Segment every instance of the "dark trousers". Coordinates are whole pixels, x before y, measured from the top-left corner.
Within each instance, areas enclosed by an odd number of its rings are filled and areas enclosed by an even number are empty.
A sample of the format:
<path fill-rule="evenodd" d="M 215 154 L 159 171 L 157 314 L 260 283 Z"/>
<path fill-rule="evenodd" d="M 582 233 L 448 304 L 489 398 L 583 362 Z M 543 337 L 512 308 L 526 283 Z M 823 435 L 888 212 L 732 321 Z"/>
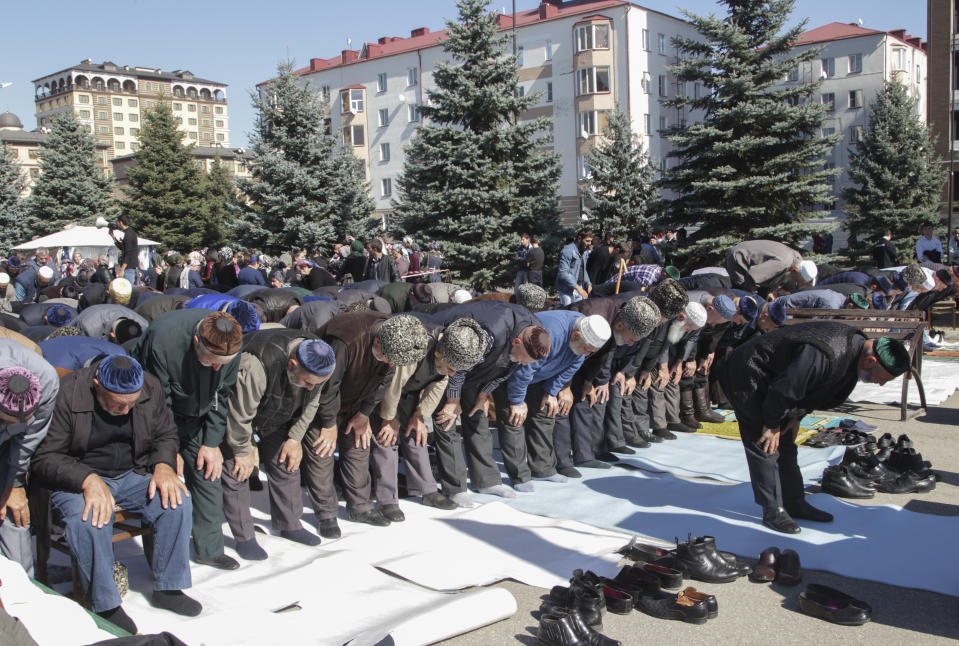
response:
<path fill-rule="evenodd" d="M 348 509 L 358 513 L 368 511 L 373 508 L 370 497 L 371 485 L 369 463 L 370 449 L 355 448 L 355 433 L 345 434 L 346 424 L 353 414 L 341 415 L 338 420 L 337 450 L 345 497 Z M 312 444 L 319 436 L 319 427 L 309 429 L 303 441 L 304 449 L 304 457 L 301 467 L 305 472 L 307 488 L 318 520 L 335 519 L 338 514 L 338 501 L 333 478 L 334 470 L 334 460 L 332 456 L 320 458 L 313 451 Z"/>
<path fill-rule="evenodd" d="M 554 447 L 556 452 L 557 467 L 568 467 L 595 459 L 596 448 L 599 444 L 602 417 L 600 411 L 601 405 L 590 407 L 588 401 L 580 401 L 581 393 L 573 388 L 574 403 L 568 416 L 557 416 L 553 432 Z"/>
<path fill-rule="evenodd" d="M 405 428 L 418 402 L 418 396 L 408 395 L 400 400 L 397 410 L 397 418 L 401 424 L 397 443 L 390 447 L 382 447 L 374 438 L 381 428 L 382 420 L 375 414 L 371 419 L 374 437 L 371 448 L 372 464 L 375 476 L 375 487 L 374 494 L 380 505 L 398 503 L 398 465 L 400 455 L 404 459 L 408 495 L 413 496 L 424 496 L 437 491 L 437 485 L 431 468 L 427 446 L 416 446 L 415 432 L 405 437 Z M 431 423 L 427 418 L 427 426 Z"/>
<path fill-rule="evenodd" d="M 619 384 L 610 384 L 609 399 L 606 405 L 603 427 L 604 451 L 625 446 L 626 442 L 625 426 L 627 422 L 627 417 L 625 413 L 629 408 L 628 423 L 632 423 L 631 399 L 624 399 Z M 633 439 L 634 435 L 630 435 L 629 439 Z"/>
<path fill-rule="evenodd" d="M 290 472 L 278 460 L 283 445 L 288 438 L 285 428 L 265 433 L 258 445 L 260 463 L 264 465 L 267 475 L 272 529 L 292 531 L 302 528 L 300 520 L 303 511 L 300 470 Z M 251 511 L 251 495 L 248 481 L 239 482 L 231 474 L 236 464 L 231 449 L 224 444 L 221 448 L 225 456 L 222 479 L 224 512 L 234 538 L 239 542 L 254 539 L 254 523 Z M 304 446 L 304 455 L 309 449 Z"/>
<path fill-rule="evenodd" d="M 207 560 L 213 559 L 223 554 L 224 538 L 222 533 L 223 511 L 223 492 L 221 479 L 211 480 L 204 479 L 204 471 L 196 468 L 197 455 L 202 445 L 200 438 L 202 434 L 199 430 L 185 434 L 181 426 L 179 435 L 180 445 L 180 454 L 184 462 L 184 479 L 190 493 L 193 510 L 193 521 L 192 534 L 197 558 Z"/>
<path fill-rule="evenodd" d="M 545 411 L 540 410 L 544 393 L 540 382 L 528 386 L 525 401 L 528 410 L 526 419 L 522 427 L 509 424 L 509 405 L 505 390 L 505 384 L 495 391 L 497 422 L 499 433 L 500 445 L 504 455 L 504 463 L 511 480 L 515 484 L 526 482 L 532 477 L 543 478 L 556 474 L 556 458 L 553 445 L 553 434 L 555 419 L 546 415 Z"/>
<path fill-rule="evenodd" d="M 470 484 L 474 490 L 502 484 L 501 475 L 493 457 L 493 441 L 489 426 L 489 418 L 480 411 L 470 416 L 469 412 L 475 405 L 480 389 L 478 385 L 467 384 L 462 387 L 460 403 L 462 408 L 461 423 L 461 431 L 451 426 L 445 431 L 438 428 L 434 434 L 443 492 L 449 497 L 466 490 L 467 465 L 469 470 Z M 463 450 L 465 445 L 466 452 L 465 461 Z"/>
<path fill-rule="evenodd" d="M 651 430 L 651 420 L 649 412 L 649 390 L 644 390 L 637 386 L 633 393 L 631 400 L 632 406 L 632 427 L 635 433 Z"/>

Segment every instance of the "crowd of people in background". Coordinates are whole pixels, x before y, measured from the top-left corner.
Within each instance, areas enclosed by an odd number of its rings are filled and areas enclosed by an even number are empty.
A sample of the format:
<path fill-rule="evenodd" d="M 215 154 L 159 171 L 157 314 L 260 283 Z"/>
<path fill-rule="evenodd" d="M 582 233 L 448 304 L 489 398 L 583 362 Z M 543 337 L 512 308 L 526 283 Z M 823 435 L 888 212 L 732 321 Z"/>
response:
<path fill-rule="evenodd" d="M 284 539 L 310 546 L 342 535 L 338 500 L 345 499 L 347 519 L 380 527 L 403 521 L 402 495 L 443 510 L 474 506 L 470 491 L 510 498 L 535 491 L 534 480 L 563 483 L 589 469 L 607 469 L 622 456 L 723 419 L 715 407 L 736 408 L 757 501 L 767 525 L 781 532 L 800 531 L 793 519 L 832 520 L 804 501 L 788 436 L 824 389 L 843 398 L 859 379 L 881 384 L 908 369 L 904 344 L 810 324 L 786 325 L 790 308 L 852 309 L 869 318 L 887 309 L 922 309 L 957 292 L 959 267 L 942 264 L 942 247 L 926 234 L 916 245 L 916 262 L 904 263 L 888 234 L 874 246 L 875 266 L 848 269 L 813 262 L 781 242 L 751 239 L 730 248 L 722 266 L 698 268 L 684 277 L 672 263 L 684 244 L 684 230 L 625 240 L 583 228 L 561 248 L 552 294 L 544 286 L 547 259 L 535 232 L 522 236 L 513 291 L 478 293 L 444 278 L 440 244 L 346 238 L 329 250 L 295 249 L 272 258 L 252 249 L 169 251 L 141 269 L 132 223 L 120 219 L 119 261 L 41 249 L 0 260 L 0 539 L 0 550 L 33 571 L 26 490 L 48 489 L 94 611 L 135 633 L 114 586 L 109 528 L 115 503 L 139 511 L 155 529 L 153 605 L 192 617 L 203 609 L 182 591 L 191 585 L 189 562 L 227 570 L 241 565 L 224 551 L 222 523 L 226 520 L 241 560 L 269 559 L 255 537 L 250 490 L 268 488 L 272 530 Z M 301 523 L 305 487 L 318 521 L 315 534 Z M 791 356 L 802 360 L 800 373 L 787 370 Z M 767 384 L 759 375 L 787 374 Z"/>

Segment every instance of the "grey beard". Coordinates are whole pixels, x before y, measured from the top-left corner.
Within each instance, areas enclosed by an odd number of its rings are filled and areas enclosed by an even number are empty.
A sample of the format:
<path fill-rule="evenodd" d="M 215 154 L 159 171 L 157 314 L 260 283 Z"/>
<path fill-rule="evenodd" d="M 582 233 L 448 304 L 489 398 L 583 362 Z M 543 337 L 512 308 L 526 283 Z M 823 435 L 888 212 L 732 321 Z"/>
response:
<path fill-rule="evenodd" d="M 685 333 L 684 326 L 686 322 L 677 320 L 671 323 L 669 329 L 667 336 L 667 340 L 669 344 L 674 344 L 678 343 Z"/>
<path fill-rule="evenodd" d="M 614 341 L 617 346 L 622 346 L 624 343 L 622 332 L 614 327 L 612 330 Z"/>
<path fill-rule="evenodd" d="M 305 385 L 302 385 L 298 383 L 297 384 L 295 372 L 287 368 L 287 374 L 290 385 L 296 388 L 301 388 L 299 389 L 305 388 Z"/>

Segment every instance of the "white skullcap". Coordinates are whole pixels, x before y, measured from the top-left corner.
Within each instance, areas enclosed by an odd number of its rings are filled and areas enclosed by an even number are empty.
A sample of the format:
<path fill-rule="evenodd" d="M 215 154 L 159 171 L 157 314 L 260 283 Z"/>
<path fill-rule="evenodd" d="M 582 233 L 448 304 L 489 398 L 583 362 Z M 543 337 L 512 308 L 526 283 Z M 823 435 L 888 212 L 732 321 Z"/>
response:
<path fill-rule="evenodd" d="M 10 276 L 6 273 L 0 272 L 0 284 L 9 284 L 10 280 Z"/>
<path fill-rule="evenodd" d="M 685 311 L 686 319 L 697 328 L 701 328 L 705 325 L 707 318 L 707 314 L 704 306 L 697 302 L 694 301 L 687 304 Z"/>
<path fill-rule="evenodd" d="M 111 281 L 108 287 L 109 296 L 117 303 L 121 304 L 125 304 L 130 300 L 132 293 L 132 285 L 126 278 L 116 278 Z"/>
<path fill-rule="evenodd" d="M 603 316 L 595 315 L 578 318 L 574 328 L 580 332 L 585 343 L 596 348 L 602 348 L 611 336 L 611 329 L 609 324 Z"/>
<path fill-rule="evenodd" d="M 799 268 L 800 274 L 803 280 L 812 284 L 814 286 L 818 275 L 818 267 L 814 262 L 806 260 L 801 262 Z"/>
<path fill-rule="evenodd" d="M 47 281 L 52 280 L 54 276 L 53 269 L 45 265 L 39 268 L 39 277 Z"/>
<path fill-rule="evenodd" d="M 457 289 L 453 294 L 453 302 L 458 304 L 465 303 L 473 298 L 471 294 L 467 290 L 463 289 Z"/>

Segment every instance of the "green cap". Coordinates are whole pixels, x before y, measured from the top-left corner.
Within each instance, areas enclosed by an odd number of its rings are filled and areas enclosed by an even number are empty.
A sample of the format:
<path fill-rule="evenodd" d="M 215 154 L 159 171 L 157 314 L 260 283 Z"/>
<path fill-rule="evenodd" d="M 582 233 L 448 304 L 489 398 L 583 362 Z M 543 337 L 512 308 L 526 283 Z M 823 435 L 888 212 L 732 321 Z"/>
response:
<path fill-rule="evenodd" d="M 679 280 L 681 274 L 679 270 L 674 266 L 670 265 L 665 267 L 664 271 L 667 275 L 675 280 Z"/>
<path fill-rule="evenodd" d="M 850 295 L 849 300 L 857 307 L 863 309 L 869 309 L 869 303 L 863 295 L 858 293 L 853 293 L 855 294 Z"/>
<path fill-rule="evenodd" d="M 907 350 L 901 341 L 887 337 L 883 337 L 876 340 L 874 347 L 874 352 L 877 359 L 884 369 L 895 377 L 903 374 L 908 370 L 910 363 L 910 358 Z"/>

